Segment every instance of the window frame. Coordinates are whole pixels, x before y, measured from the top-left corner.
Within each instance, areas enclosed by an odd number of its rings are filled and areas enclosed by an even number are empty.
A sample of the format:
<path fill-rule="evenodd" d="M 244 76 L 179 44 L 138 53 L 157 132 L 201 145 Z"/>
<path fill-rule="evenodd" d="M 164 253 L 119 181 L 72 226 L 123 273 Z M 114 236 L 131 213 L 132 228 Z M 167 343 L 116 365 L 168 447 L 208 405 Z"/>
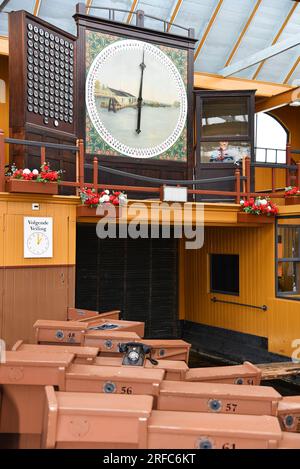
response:
<path fill-rule="evenodd" d="M 287 219 L 291 220 L 293 219 L 298 220 L 300 219 L 300 215 L 288 215 L 286 216 L 277 216 L 275 226 L 275 294 L 276 298 L 295 301 L 300 301 L 300 290 L 297 292 L 290 291 L 283 293 L 279 291 L 278 284 L 279 283 L 278 278 L 278 270 L 279 262 L 289 262 L 297 264 L 300 264 L 300 257 L 292 258 L 278 258 L 278 241 L 279 227 L 288 228 L 292 228 L 299 227 L 299 223 L 294 225 L 290 224 L 279 224 L 278 221 Z"/>

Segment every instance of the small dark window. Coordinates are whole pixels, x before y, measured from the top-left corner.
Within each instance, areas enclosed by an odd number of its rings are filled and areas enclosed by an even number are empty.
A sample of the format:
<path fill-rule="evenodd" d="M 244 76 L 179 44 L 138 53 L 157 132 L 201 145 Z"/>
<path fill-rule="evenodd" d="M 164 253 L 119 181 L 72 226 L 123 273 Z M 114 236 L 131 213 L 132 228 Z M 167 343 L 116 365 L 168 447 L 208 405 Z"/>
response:
<path fill-rule="evenodd" d="M 211 288 L 211 292 L 215 292 L 220 293 L 238 295 L 239 293 L 239 255 L 211 254 L 210 257 L 210 266 Z"/>

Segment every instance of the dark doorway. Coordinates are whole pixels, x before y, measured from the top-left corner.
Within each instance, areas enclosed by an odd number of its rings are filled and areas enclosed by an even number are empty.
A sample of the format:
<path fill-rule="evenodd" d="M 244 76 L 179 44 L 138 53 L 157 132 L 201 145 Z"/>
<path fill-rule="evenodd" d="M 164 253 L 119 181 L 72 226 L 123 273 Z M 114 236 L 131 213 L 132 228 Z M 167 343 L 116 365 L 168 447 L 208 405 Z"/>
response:
<path fill-rule="evenodd" d="M 178 283 L 178 241 L 174 239 L 118 239 L 110 239 L 100 240 L 96 235 L 96 225 L 84 224 L 78 224 L 77 229 L 76 292 L 76 306 L 80 308 L 102 311 L 107 311 L 111 309 L 120 309 L 123 319 L 141 321 L 145 322 L 146 337 L 157 338 L 175 338 L 180 336 L 178 313 L 177 289 Z"/>

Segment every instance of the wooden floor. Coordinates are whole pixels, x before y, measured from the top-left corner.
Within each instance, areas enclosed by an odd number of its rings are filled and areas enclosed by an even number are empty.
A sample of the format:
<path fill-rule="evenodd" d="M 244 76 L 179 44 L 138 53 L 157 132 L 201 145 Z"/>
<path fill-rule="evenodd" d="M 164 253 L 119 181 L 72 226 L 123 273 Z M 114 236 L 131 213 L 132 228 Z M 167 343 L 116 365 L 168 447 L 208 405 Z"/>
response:
<path fill-rule="evenodd" d="M 295 376 L 300 375 L 300 363 L 286 362 L 278 362 L 274 363 L 270 363 L 262 364 L 255 365 L 262 370 L 262 380 L 265 380 L 283 378 L 289 376 Z"/>

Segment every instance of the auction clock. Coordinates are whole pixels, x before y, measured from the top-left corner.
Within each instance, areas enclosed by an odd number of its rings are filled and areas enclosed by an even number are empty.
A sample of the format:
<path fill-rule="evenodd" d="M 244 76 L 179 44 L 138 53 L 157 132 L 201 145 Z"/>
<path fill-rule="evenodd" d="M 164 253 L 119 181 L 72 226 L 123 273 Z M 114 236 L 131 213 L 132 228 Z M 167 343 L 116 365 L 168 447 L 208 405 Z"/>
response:
<path fill-rule="evenodd" d="M 163 154 L 177 142 L 186 125 L 188 103 L 186 90 L 186 86 L 175 62 L 162 49 L 151 43 L 133 39 L 120 39 L 106 46 L 95 57 L 88 72 L 86 83 L 86 102 L 88 113 L 94 127 L 102 139 L 112 148 L 123 155 L 138 158 L 150 158 Z"/>
<path fill-rule="evenodd" d="M 50 245 L 48 236 L 45 233 L 41 232 L 34 232 L 28 237 L 27 244 L 28 249 L 33 255 L 38 256 L 40 256 L 47 252 L 49 248 L 49 244 Z"/>
<path fill-rule="evenodd" d="M 53 221 L 52 217 L 24 217 L 24 258 L 49 258 L 53 257 Z"/>

